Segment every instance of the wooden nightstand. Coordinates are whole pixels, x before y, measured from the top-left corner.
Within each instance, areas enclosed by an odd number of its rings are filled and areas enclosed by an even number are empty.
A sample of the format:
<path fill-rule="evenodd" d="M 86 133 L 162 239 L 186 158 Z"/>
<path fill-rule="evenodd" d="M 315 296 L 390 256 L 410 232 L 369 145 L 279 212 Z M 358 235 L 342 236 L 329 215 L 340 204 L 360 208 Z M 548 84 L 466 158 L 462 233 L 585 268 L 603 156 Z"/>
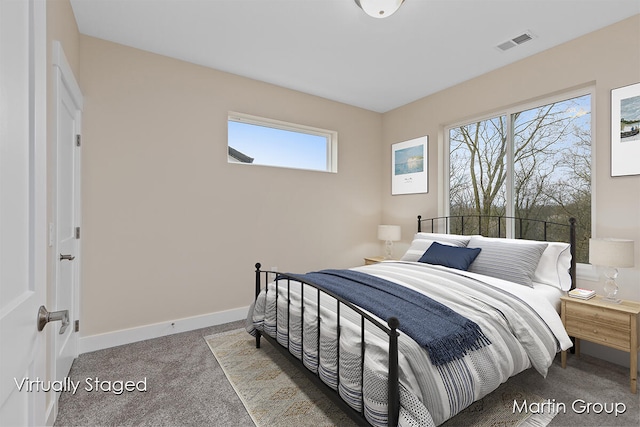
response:
<path fill-rule="evenodd" d="M 607 302 L 603 297 L 599 296 L 586 300 L 563 296 L 561 300 L 561 317 L 566 330 L 569 336 L 575 337 L 575 353 L 578 357 L 580 353 L 580 340 L 582 339 L 630 353 L 630 388 L 632 393 L 637 393 L 638 348 L 638 337 L 637 320 L 640 313 L 640 303 L 624 300 L 619 304 Z M 562 351 L 561 359 L 562 367 L 566 368 L 566 351 Z"/>
<path fill-rule="evenodd" d="M 378 263 L 385 260 L 386 259 L 382 256 L 375 256 L 373 257 L 365 257 L 364 259 L 365 265 L 369 265 Z"/>

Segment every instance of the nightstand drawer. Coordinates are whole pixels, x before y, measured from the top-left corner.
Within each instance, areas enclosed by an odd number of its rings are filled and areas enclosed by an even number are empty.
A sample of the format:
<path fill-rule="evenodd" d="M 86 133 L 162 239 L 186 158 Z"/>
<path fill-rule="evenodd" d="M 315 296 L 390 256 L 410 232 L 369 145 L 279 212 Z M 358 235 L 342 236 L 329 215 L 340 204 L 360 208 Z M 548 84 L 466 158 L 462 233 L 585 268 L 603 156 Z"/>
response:
<path fill-rule="evenodd" d="M 575 338 L 574 345 L 576 357 L 580 355 L 580 341 L 585 340 L 630 353 L 630 389 L 632 393 L 637 393 L 638 350 L 639 346 L 637 321 L 640 314 L 640 302 L 624 300 L 618 303 L 612 303 L 600 296 L 585 300 L 578 299 L 567 296 L 561 296 L 561 318 L 568 335 Z M 567 350 L 562 351 L 561 360 L 562 367 L 566 368 Z"/>
<path fill-rule="evenodd" d="M 567 302 L 566 307 L 566 314 L 567 319 L 579 319 L 588 323 L 596 322 L 601 323 L 605 323 L 611 327 L 627 331 L 627 336 L 630 329 L 630 314 L 612 310 L 607 308 L 601 307 L 586 306 L 586 305 Z"/>
<path fill-rule="evenodd" d="M 620 350 L 630 351 L 630 346 L 629 337 L 630 331 L 629 327 L 622 329 L 603 324 L 597 322 L 587 323 L 580 319 L 567 317 L 565 321 L 565 327 L 568 335 L 616 348 Z"/>

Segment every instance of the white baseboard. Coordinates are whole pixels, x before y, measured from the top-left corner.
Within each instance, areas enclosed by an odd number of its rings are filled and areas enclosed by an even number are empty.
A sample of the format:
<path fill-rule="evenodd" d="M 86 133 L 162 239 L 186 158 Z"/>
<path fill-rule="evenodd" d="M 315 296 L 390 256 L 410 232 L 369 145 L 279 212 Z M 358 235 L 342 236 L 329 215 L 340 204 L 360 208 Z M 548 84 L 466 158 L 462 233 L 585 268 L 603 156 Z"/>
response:
<path fill-rule="evenodd" d="M 159 337 L 198 329 L 244 319 L 246 318 L 249 308 L 249 306 L 230 310 L 174 320 L 170 320 L 159 323 L 84 337 L 79 337 L 79 354 L 85 353 L 131 343 Z"/>

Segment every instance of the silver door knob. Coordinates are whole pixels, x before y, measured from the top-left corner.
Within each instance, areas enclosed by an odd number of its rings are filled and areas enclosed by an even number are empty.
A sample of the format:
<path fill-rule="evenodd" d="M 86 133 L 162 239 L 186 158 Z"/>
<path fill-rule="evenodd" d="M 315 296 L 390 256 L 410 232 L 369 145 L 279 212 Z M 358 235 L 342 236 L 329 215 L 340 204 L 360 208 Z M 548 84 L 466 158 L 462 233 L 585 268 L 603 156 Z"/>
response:
<path fill-rule="evenodd" d="M 60 260 L 68 260 L 70 261 L 74 259 L 76 257 L 70 254 L 60 254 Z"/>
<path fill-rule="evenodd" d="M 38 318 L 37 323 L 38 331 L 42 331 L 48 322 L 57 321 L 63 321 L 60 329 L 59 334 L 64 334 L 64 333 L 69 325 L 69 315 L 68 310 L 65 310 L 50 312 L 44 306 L 40 306 L 38 313 Z"/>

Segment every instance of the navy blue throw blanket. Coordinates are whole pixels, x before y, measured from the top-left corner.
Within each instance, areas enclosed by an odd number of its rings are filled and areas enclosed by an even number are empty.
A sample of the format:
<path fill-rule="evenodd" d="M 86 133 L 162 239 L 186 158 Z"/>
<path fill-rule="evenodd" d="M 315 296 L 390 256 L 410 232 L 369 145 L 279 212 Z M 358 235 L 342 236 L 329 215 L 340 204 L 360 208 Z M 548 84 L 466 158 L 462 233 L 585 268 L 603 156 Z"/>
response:
<path fill-rule="evenodd" d="M 477 324 L 438 302 L 416 291 L 369 274 L 351 270 L 323 270 L 304 274 L 288 274 L 292 277 L 315 284 L 359 306 L 385 320 L 394 317 L 399 319 L 400 329 L 428 351 L 432 363 L 437 366 L 462 358 L 468 351 L 482 348 L 491 343 Z"/>

